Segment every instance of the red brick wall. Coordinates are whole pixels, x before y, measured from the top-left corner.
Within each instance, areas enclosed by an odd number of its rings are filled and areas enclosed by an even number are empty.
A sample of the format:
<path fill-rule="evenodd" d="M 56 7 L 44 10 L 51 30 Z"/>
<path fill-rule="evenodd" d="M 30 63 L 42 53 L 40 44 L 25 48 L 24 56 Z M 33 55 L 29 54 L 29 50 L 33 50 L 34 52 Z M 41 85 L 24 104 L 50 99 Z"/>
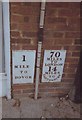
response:
<path fill-rule="evenodd" d="M 40 83 L 39 86 L 39 93 L 42 95 L 61 95 L 65 94 L 70 90 L 71 86 L 72 85 L 75 78 L 76 71 L 80 53 L 80 3 L 59 3 L 55 2 L 53 3 L 47 3 L 46 6 L 45 22 L 44 29 L 44 36 L 42 50 L 42 61 L 43 59 L 43 54 L 45 49 L 49 50 L 50 49 L 56 50 L 60 50 L 62 49 L 67 50 L 66 60 L 65 62 L 64 73 L 62 78 L 62 82 L 58 83 Z M 14 50 L 21 49 L 32 49 L 37 50 L 37 45 L 38 35 L 37 37 L 38 31 L 39 22 L 40 4 L 38 3 L 11 3 L 10 6 L 10 12 L 11 18 L 10 16 L 11 24 L 11 50 L 16 49 Z M 14 96 L 18 95 L 20 92 L 20 95 L 28 95 L 26 94 L 34 93 L 34 84 L 26 84 L 24 85 L 13 85 L 13 90 Z"/>
<path fill-rule="evenodd" d="M 39 18 L 40 4 L 38 3 L 30 3 L 24 2 L 26 3 L 19 2 L 21 3 L 17 2 L 19 3 L 15 2 L 17 3 L 10 3 L 10 13 L 11 17 L 10 15 L 11 27 L 11 49 L 36 49 L 37 47 L 37 37 L 39 22 Z"/>
<path fill-rule="evenodd" d="M 74 79 L 78 62 L 80 53 L 80 22 L 80 3 L 47 3 L 46 10 L 45 25 L 44 30 L 44 34 L 43 49 L 63 49 L 67 50 L 66 62 L 65 63 L 64 74 L 62 80 L 63 81 L 68 82 L 72 82 Z"/>

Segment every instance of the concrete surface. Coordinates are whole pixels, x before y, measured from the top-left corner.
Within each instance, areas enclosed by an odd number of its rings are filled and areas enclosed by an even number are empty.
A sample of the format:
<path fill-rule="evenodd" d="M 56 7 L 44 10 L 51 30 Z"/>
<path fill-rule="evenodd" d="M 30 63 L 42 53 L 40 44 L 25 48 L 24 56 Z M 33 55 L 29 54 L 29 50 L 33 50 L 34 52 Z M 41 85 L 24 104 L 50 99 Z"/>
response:
<path fill-rule="evenodd" d="M 28 98 L 20 98 L 20 100 L 16 100 L 12 99 L 13 100 L 7 100 L 4 98 L 3 97 L 2 104 L 2 117 L 5 118 L 80 118 L 80 104 L 76 104 L 70 101 L 69 98 L 67 101 L 65 98 L 61 99 L 63 98 L 59 99 L 58 97 L 53 97 L 41 98 L 37 100 L 35 100 L 32 98 L 26 97 Z"/>

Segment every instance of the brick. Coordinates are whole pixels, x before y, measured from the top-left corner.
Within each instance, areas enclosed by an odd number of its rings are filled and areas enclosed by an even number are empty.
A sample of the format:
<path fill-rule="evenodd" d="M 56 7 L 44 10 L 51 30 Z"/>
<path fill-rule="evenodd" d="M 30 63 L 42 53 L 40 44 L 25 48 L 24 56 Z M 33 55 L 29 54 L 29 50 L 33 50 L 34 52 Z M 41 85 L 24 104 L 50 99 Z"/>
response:
<path fill-rule="evenodd" d="M 39 95 L 42 97 L 46 97 L 44 96 L 49 97 L 58 97 L 61 96 L 59 97 L 64 96 L 69 92 L 67 91 L 58 92 L 60 91 L 57 92 L 56 90 L 55 92 L 51 93 L 53 92 L 39 92 Z"/>
<path fill-rule="evenodd" d="M 67 51 L 66 56 L 68 57 L 72 57 L 72 52 L 70 51 L 71 52 Z"/>
<path fill-rule="evenodd" d="M 74 64 L 75 63 L 72 63 L 67 66 L 70 68 L 77 68 L 78 63 Z"/>
<path fill-rule="evenodd" d="M 18 38 L 20 38 L 20 34 L 19 31 L 11 31 L 11 37 Z"/>
<path fill-rule="evenodd" d="M 47 17 L 46 23 L 47 22 L 53 24 L 65 24 L 67 19 L 65 18 L 57 17 L 59 18 L 53 17 Z"/>
<path fill-rule="evenodd" d="M 50 37 L 45 35 L 43 37 L 43 45 L 46 45 L 47 42 L 47 45 L 50 45 L 50 42 L 53 47 L 55 39 L 52 38 L 54 37 Z"/>
<path fill-rule="evenodd" d="M 58 16 L 69 17 L 77 17 L 75 16 L 80 17 L 80 9 L 58 9 Z"/>
<path fill-rule="evenodd" d="M 70 64 L 65 63 L 64 66 L 64 68 L 68 68 L 68 65 Z"/>
<path fill-rule="evenodd" d="M 39 27 L 39 23 L 40 19 L 39 16 L 32 16 L 30 17 L 29 18 L 29 22 L 31 25 L 33 21 L 34 25 L 36 23 Z"/>
<path fill-rule="evenodd" d="M 55 39 L 55 44 L 67 45 L 71 45 L 73 43 L 73 39 L 67 39 L 61 38 L 63 39 Z"/>
<path fill-rule="evenodd" d="M 68 68 L 64 69 L 64 72 L 67 73 L 75 73 L 76 72 L 75 69 L 71 68 Z"/>
<path fill-rule="evenodd" d="M 67 18 L 68 24 L 69 25 L 76 24 L 80 26 L 80 18 Z"/>
<path fill-rule="evenodd" d="M 23 37 L 37 37 L 38 35 L 38 33 L 36 32 L 24 32 L 22 33 Z"/>
<path fill-rule="evenodd" d="M 14 23 L 10 24 L 10 26 L 11 32 L 13 30 L 17 31 L 18 30 L 17 23 Z"/>
<path fill-rule="evenodd" d="M 82 20 L 82 9 L 80 9 L 80 20 Z"/>
<path fill-rule="evenodd" d="M 82 31 L 80 31 L 80 38 L 82 38 Z M 82 42 L 81 41 L 81 43 L 82 43 Z"/>
<path fill-rule="evenodd" d="M 24 15 L 24 22 L 26 22 L 26 24 L 31 24 L 29 25 L 34 24 L 39 25 L 39 16 L 30 16 L 27 14 L 28 15 Z"/>
<path fill-rule="evenodd" d="M 72 55 L 74 57 L 80 57 L 80 51 L 78 52 L 73 52 Z"/>
<path fill-rule="evenodd" d="M 13 15 L 15 14 L 11 15 L 11 19 L 12 23 L 23 23 L 24 21 L 24 19 L 22 15 Z"/>
<path fill-rule="evenodd" d="M 44 37 L 43 35 L 44 39 L 48 39 L 47 38 L 49 39 L 50 38 L 54 39 L 54 36 L 56 38 L 60 38 L 64 36 L 64 32 L 55 32 L 51 30 L 46 30 L 44 33 Z"/>
<path fill-rule="evenodd" d="M 46 45 L 43 44 L 43 49 L 46 50 L 44 49 L 48 50 L 52 49 L 50 50 L 59 50 L 63 48 L 60 46 L 56 46 L 48 45 L 44 44 Z"/>
<path fill-rule="evenodd" d="M 67 25 L 66 24 L 62 24 L 58 25 L 60 24 L 55 24 L 55 29 L 53 30 L 58 31 L 67 31 Z"/>
<path fill-rule="evenodd" d="M 65 73 L 65 75 L 64 73 L 62 78 L 66 79 L 69 78 L 74 79 L 75 78 L 75 74 L 71 73 L 67 74 L 69 73 Z"/>
<path fill-rule="evenodd" d="M 21 39 L 21 43 L 24 44 L 22 43 L 31 44 L 31 39 L 29 38 L 25 39 Z"/>
<path fill-rule="evenodd" d="M 64 34 L 64 32 L 54 32 L 53 35 L 53 37 L 63 38 Z"/>
<path fill-rule="evenodd" d="M 80 33 L 78 32 L 66 32 L 65 35 L 66 38 L 80 38 Z"/>
<path fill-rule="evenodd" d="M 38 17 L 39 13 L 39 7 L 30 6 L 32 7 L 27 6 L 29 7 L 21 5 L 20 6 L 16 5 L 18 6 L 12 6 L 11 8 L 11 12 L 15 14 L 23 15 L 27 15 L 28 12 L 28 15 L 37 15 Z M 33 10 L 33 8 L 34 8 L 34 9 Z M 38 11 L 38 12 L 37 13 L 37 11 Z"/>
<path fill-rule="evenodd" d="M 24 89 L 33 89 L 34 88 L 34 84 L 21 84 L 19 85 L 13 85 L 13 89 L 16 89 L 14 90 L 19 89 L 17 90 Z"/>
<path fill-rule="evenodd" d="M 80 8 L 80 2 L 69 2 L 69 8 L 76 9 Z"/>
<path fill-rule="evenodd" d="M 24 17 L 24 22 L 29 22 L 29 17 L 27 16 Z"/>
<path fill-rule="evenodd" d="M 38 2 L 22 2 L 23 7 L 24 6 L 28 6 L 26 7 L 31 6 L 32 8 L 32 6 L 36 7 L 40 7 L 40 3 Z"/>
<path fill-rule="evenodd" d="M 31 6 L 29 7 L 34 6 L 35 7 L 36 5 L 36 7 L 40 4 L 37 2 L 19 2 L 21 1 L 17 2 L 18 1 L 10 3 L 11 6 L 27 6 L 27 7 Z"/>
<path fill-rule="evenodd" d="M 80 44 L 82 40 L 80 39 L 75 39 L 75 44 Z"/>
<path fill-rule="evenodd" d="M 34 89 L 29 89 L 27 90 L 23 90 L 23 93 L 34 93 Z"/>
<path fill-rule="evenodd" d="M 29 32 L 33 31 L 33 32 L 38 30 L 38 25 L 33 23 L 31 25 L 29 24 L 24 23 L 22 24 L 18 24 L 18 29 L 22 31 L 31 31 Z"/>
<path fill-rule="evenodd" d="M 45 20 L 44 28 L 47 30 L 55 30 L 56 26 L 55 28 L 55 25 L 46 23 L 46 22 Z"/>
<path fill-rule="evenodd" d="M 49 40 L 44 40 L 43 43 L 43 47 L 48 47 L 53 46 L 54 48 L 54 40 L 52 40 L 52 42 Z M 47 46 L 46 44 L 47 42 Z"/>
<path fill-rule="evenodd" d="M 11 42 L 14 43 L 19 43 L 24 44 L 22 43 L 30 44 L 31 43 L 31 39 L 27 39 L 29 38 L 25 39 L 19 38 L 21 39 L 17 38 L 18 39 L 14 38 L 11 38 Z"/>
<path fill-rule="evenodd" d="M 32 16 L 29 16 L 25 15 L 27 16 L 22 15 L 15 14 L 11 15 L 11 23 L 16 23 L 14 24 L 19 23 L 17 24 L 21 23 L 32 24 L 39 24 L 39 17 L 35 16 L 36 17 Z"/>
<path fill-rule="evenodd" d="M 45 42 L 45 39 L 49 40 L 47 39 L 49 38 L 53 38 L 53 31 L 48 30 L 44 31 L 44 33 L 43 38 Z"/>
<path fill-rule="evenodd" d="M 79 45 L 77 46 L 73 45 L 75 46 L 64 46 L 64 49 L 71 51 L 79 51 L 80 50 L 80 46 Z"/>
<path fill-rule="evenodd" d="M 70 17 L 74 14 L 72 14 L 72 10 L 70 9 L 58 9 L 58 16 L 69 17 Z"/>
<path fill-rule="evenodd" d="M 11 49 L 14 50 L 21 50 L 21 45 L 16 43 L 15 43 L 11 45 Z"/>
<path fill-rule="evenodd" d="M 52 17 L 56 16 L 54 17 L 58 16 L 57 12 L 59 11 L 56 9 L 50 9 L 46 7 L 46 14 L 45 12 L 46 19 L 50 16 L 54 16 Z"/>
<path fill-rule="evenodd" d="M 17 2 L 11 2 L 9 3 L 11 7 L 14 6 L 20 6 L 24 4 L 23 2 L 19 2 L 15 1 Z"/>
<path fill-rule="evenodd" d="M 71 58 L 73 57 L 66 59 L 66 62 L 71 63 L 78 63 L 79 59 L 80 58 Z"/>
<path fill-rule="evenodd" d="M 25 50 L 36 50 L 37 49 L 37 45 L 36 44 L 34 45 L 22 45 L 22 49 Z"/>
<path fill-rule="evenodd" d="M 31 43 L 32 39 L 28 38 L 26 39 L 22 39 L 22 43 L 32 44 Z M 33 39 L 34 44 L 38 43 L 37 42 L 37 40 L 35 39 Z"/>
<path fill-rule="evenodd" d="M 70 46 L 69 45 L 65 45 L 63 46 L 65 50 L 67 50 L 71 51 L 70 48 Z M 75 46 L 74 47 L 75 49 Z"/>
<path fill-rule="evenodd" d="M 63 24 L 58 25 L 60 24 L 46 24 L 46 20 L 45 22 L 45 26 L 44 26 L 46 30 L 50 30 L 59 31 L 64 32 L 62 31 L 67 31 L 67 25 L 65 23 Z"/>
<path fill-rule="evenodd" d="M 13 93 L 16 94 L 21 94 L 21 91 L 19 90 L 14 90 Z"/>
<path fill-rule="evenodd" d="M 11 12 L 10 10 L 11 15 L 13 13 L 14 13 L 18 12 L 20 9 L 20 5 L 18 4 L 15 5 L 11 4 L 10 5 Z"/>
<path fill-rule="evenodd" d="M 21 42 L 20 39 L 12 38 L 11 39 L 12 44 L 13 43 L 17 43 L 17 44 Z"/>
<path fill-rule="evenodd" d="M 79 25 L 77 24 L 70 24 L 72 25 L 68 25 L 67 30 L 68 31 L 75 31 L 79 32 L 80 30 L 80 23 Z"/>
<path fill-rule="evenodd" d="M 65 82 L 74 83 L 74 80 L 76 79 L 72 78 L 63 78 L 62 81 Z"/>
<path fill-rule="evenodd" d="M 39 92 L 44 92 L 48 93 L 47 92 L 51 93 L 55 93 L 53 94 L 58 93 L 63 93 L 61 92 L 65 89 L 66 91 L 68 88 L 57 87 L 56 89 L 56 87 L 54 88 L 48 89 L 50 88 L 46 89 L 39 89 Z"/>
<path fill-rule="evenodd" d="M 63 2 L 50 2 L 48 3 L 47 1 L 47 7 L 51 9 L 58 8 L 68 8 L 69 7 L 69 3 L 65 2 L 61 3 Z"/>
<path fill-rule="evenodd" d="M 70 68 L 77 69 L 78 63 L 78 62 L 75 64 L 71 64 L 67 67 Z"/>
<path fill-rule="evenodd" d="M 47 89 L 49 86 L 49 88 L 53 87 L 51 88 L 56 87 L 62 87 L 60 86 L 65 87 L 65 86 L 68 87 L 73 85 L 69 83 L 61 82 L 60 83 L 58 82 L 53 83 L 55 84 L 51 83 L 39 83 L 39 88 L 43 88 Z"/>
<path fill-rule="evenodd" d="M 51 39 L 44 39 L 47 37 L 44 37 L 43 40 L 43 46 L 47 45 L 51 46 L 49 45 L 53 46 L 54 45 L 54 41 L 56 40 L 49 38 Z"/>

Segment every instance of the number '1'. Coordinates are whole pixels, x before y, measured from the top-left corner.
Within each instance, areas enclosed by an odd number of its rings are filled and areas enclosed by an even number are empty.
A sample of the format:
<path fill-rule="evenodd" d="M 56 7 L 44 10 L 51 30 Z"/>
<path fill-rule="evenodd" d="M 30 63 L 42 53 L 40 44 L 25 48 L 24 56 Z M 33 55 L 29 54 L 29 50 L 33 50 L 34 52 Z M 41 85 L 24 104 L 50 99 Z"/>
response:
<path fill-rule="evenodd" d="M 25 55 L 23 55 L 23 61 L 25 61 Z"/>

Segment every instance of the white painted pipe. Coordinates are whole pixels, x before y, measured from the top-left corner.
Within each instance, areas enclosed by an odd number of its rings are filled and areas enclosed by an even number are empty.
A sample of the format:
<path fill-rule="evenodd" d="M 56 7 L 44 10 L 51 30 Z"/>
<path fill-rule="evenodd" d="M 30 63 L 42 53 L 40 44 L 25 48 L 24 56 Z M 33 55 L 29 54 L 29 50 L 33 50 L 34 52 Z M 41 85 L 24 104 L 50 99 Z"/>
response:
<path fill-rule="evenodd" d="M 7 86 L 6 84 L 7 88 L 7 98 L 10 99 L 11 99 L 11 68 L 10 64 L 11 62 L 10 49 L 10 12 L 9 5 L 9 0 L 8 1 L 8 2 L 3 2 L 3 22 L 4 36 L 4 41 L 5 55 L 5 71 L 7 75 Z"/>
<path fill-rule="evenodd" d="M 36 75 L 35 88 L 35 99 L 37 99 L 38 95 L 38 90 L 39 80 L 40 76 L 39 78 L 40 74 L 40 67 L 41 55 L 42 42 L 38 42 L 38 46 L 37 57 L 37 62 L 36 71 Z"/>
<path fill-rule="evenodd" d="M 2 30 L 3 32 L 2 27 L 2 2 L 0 0 L 0 73 L 4 72 L 3 71 L 2 67 L 3 69 L 3 62 L 2 58 L 3 54 L 2 51 L 3 53 L 3 41 Z"/>
<path fill-rule="evenodd" d="M 44 22 L 45 10 L 46 2 L 44 2 L 46 1 L 42 2 L 41 7 L 40 20 L 40 26 L 38 27 L 43 28 L 44 24 Z"/>
<path fill-rule="evenodd" d="M 41 55 L 42 41 L 41 39 L 43 38 L 39 38 L 38 45 L 37 58 L 36 72 L 36 76 L 35 87 L 35 96 L 34 96 L 36 100 L 38 96 L 38 88 L 40 76 L 40 67 Z M 41 37 L 43 34 L 44 20 L 45 12 L 45 3 L 47 2 L 43 1 L 42 0 L 41 6 L 40 19 L 39 29 L 41 30 L 41 35 L 42 33 Z M 40 34 L 40 33 L 39 32 L 39 34 Z M 39 35 L 39 37 L 40 37 L 40 36 Z"/>

